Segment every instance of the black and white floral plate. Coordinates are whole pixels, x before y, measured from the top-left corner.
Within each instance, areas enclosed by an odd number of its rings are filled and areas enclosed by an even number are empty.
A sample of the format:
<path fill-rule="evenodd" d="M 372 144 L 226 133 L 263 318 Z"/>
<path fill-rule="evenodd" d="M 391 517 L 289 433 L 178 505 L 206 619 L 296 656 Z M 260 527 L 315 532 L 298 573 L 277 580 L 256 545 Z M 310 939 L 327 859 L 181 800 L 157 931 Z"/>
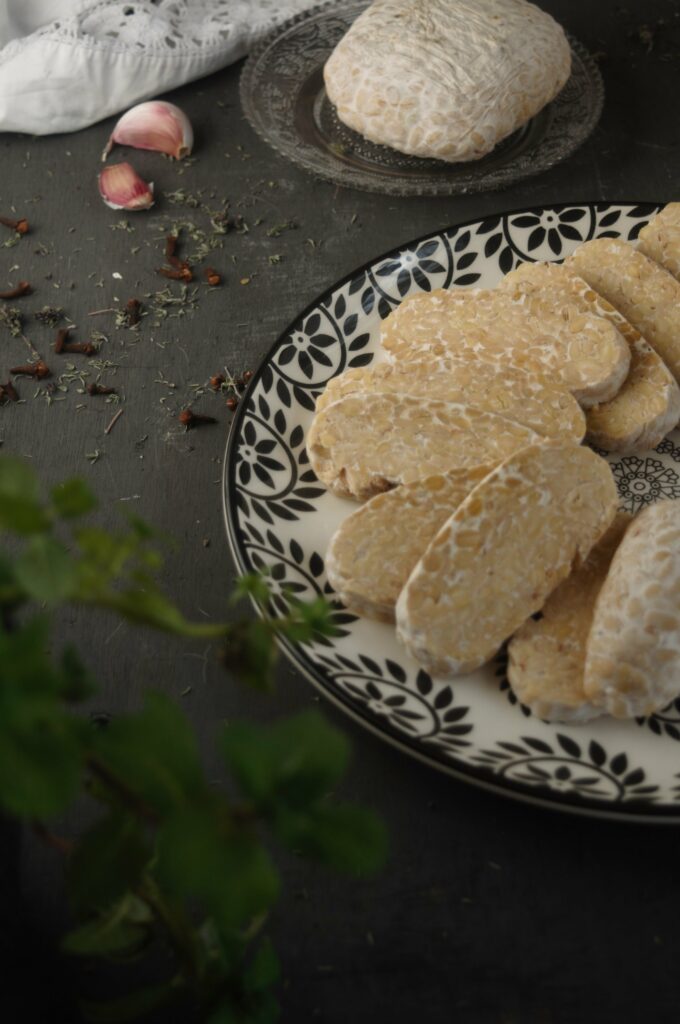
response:
<path fill-rule="evenodd" d="M 494 286 L 502 275 L 523 260 L 561 260 L 585 239 L 606 236 L 633 240 L 657 208 L 651 205 L 593 203 L 522 210 L 456 226 L 408 244 L 371 262 L 328 290 L 296 319 L 274 345 L 255 375 L 233 423 L 225 463 L 224 498 L 229 540 L 240 571 L 268 569 L 273 587 L 272 611 L 282 611 L 286 589 L 304 598 L 320 594 L 334 598 L 324 573 L 324 554 L 333 529 L 357 506 L 330 495 L 314 477 L 304 447 L 316 397 L 331 378 L 349 367 L 366 366 L 378 358 L 380 322 L 406 295 L 441 287 Z M 429 677 L 399 646 L 392 626 L 355 618 L 338 604 L 335 613 L 339 636 L 308 645 L 285 647 L 290 660 L 323 692 L 370 729 L 420 759 L 455 776 L 516 797 L 577 812 L 635 820 L 680 822 L 680 700 L 649 719 L 622 723 L 603 718 L 578 727 L 542 723 L 517 702 L 508 685 L 502 657 L 469 676 L 446 680 Z M 659 498 L 680 498 L 680 431 L 675 431 L 654 450 L 635 456 L 610 458 L 624 508 L 633 513 Z"/>

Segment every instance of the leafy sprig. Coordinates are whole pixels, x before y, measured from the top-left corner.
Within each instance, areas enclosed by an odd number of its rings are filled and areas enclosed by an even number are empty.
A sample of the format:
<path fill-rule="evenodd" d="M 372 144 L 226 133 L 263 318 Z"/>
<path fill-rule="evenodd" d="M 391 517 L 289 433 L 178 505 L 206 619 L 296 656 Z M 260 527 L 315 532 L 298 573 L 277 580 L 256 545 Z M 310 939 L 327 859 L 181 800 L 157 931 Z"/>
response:
<path fill-rule="evenodd" d="M 349 753 L 346 740 L 315 711 L 264 726 L 234 723 L 222 728 L 217 742 L 231 785 L 220 787 L 206 776 L 193 730 L 177 705 L 161 693 L 148 692 L 141 712 L 117 716 L 105 727 L 94 727 L 80 707 L 97 687 L 72 647 L 55 650 L 50 637 L 50 615 L 63 603 L 111 610 L 133 622 L 183 636 L 215 639 L 228 653 L 227 663 L 251 686 L 270 687 L 277 634 L 302 643 L 333 631 L 329 606 L 322 600 L 306 603 L 291 599 L 287 617 L 204 624 L 191 622 L 159 588 L 155 577 L 162 563 L 154 532 L 139 519 L 130 519 L 126 530 L 113 534 L 81 521 L 97 504 L 81 480 L 66 481 L 42 499 L 36 477 L 23 462 L 0 457 L 0 529 L 20 541 L 0 553 L 0 810 L 26 823 L 64 854 L 68 887 L 77 923 L 62 942 L 69 954 L 126 962 L 139 958 L 160 941 L 173 950 L 173 968 L 165 982 L 111 1001 L 83 1006 L 90 1021 L 129 1021 L 182 997 L 205 1024 L 265 1024 L 278 1016 L 274 987 L 280 968 L 263 929 L 282 884 L 271 851 L 273 842 L 337 869 L 361 875 L 379 868 L 385 853 L 385 835 L 379 822 L 364 809 L 331 798 L 344 773 Z M 56 835 L 54 823 L 84 791 L 100 810 L 91 828 L 73 838 Z M 248 596 L 265 608 L 269 597 L 266 580 L 257 575 L 240 579 L 232 601 Z"/>

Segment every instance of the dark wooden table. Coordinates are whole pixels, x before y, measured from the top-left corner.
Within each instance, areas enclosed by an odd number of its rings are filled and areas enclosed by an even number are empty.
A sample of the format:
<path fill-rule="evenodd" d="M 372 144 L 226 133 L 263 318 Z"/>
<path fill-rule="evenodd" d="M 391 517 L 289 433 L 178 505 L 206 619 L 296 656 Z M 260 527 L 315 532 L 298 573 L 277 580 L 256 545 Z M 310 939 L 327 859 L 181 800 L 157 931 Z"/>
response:
<path fill-rule="evenodd" d="M 37 289 L 25 308 L 61 304 L 84 336 L 93 326 L 110 336 L 102 355 L 119 367 L 106 373 L 124 394 L 124 414 L 106 437 L 115 408 L 70 390 L 50 405 L 23 382 L 24 404 L 0 409 L 1 450 L 29 457 L 46 483 L 77 474 L 87 479 L 100 497 L 100 521 L 113 526 L 126 509 L 143 516 L 177 539 L 164 575 L 168 589 L 191 615 L 222 616 L 233 575 L 222 520 L 220 477 L 230 416 L 221 399 L 206 393 L 193 406 L 219 418 L 219 425 L 184 435 L 175 419 L 198 385 L 226 364 L 235 372 L 254 367 L 286 324 L 320 292 L 355 266 L 407 239 L 461 220 L 531 204 L 588 200 L 677 200 L 680 130 L 676 108 L 680 58 L 680 10 L 676 0 L 629 3 L 546 0 L 544 5 L 601 60 L 607 98 L 601 123 L 588 143 L 561 166 L 504 192 L 449 199 L 397 199 L 346 191 L 307 177 L 258 140 L 242 117 L 237 93 L 240 64 L 172 94 L 196 125 L 196 161 L 190 166 L 172 164 L 152 154 L 133 154 L 138 171 L 155 181 L 160 199 L 154 212 L 126 217 L 104 207 L 95 190 L 99 155 L 112 125 L 106 122 L 69 137 L 0 136 L 0 212 L 13 208 L 30 219 L 33 230 L 16 248 L 0 249 L 0 281 L 28 278 Z M 325 705 L 326 714 L 352 737 L 355 760 L 342 794 L 375 806 L 390 827 L 392 854 L 379 879 L 358 885 L 290 860 L 284 863 L 286 890 L 272 923 L 284 966 L 283 1021 L 499 1024 L 676 1021 L 678 1016 L 678 839 L 674 829 L 611 824 L 552 813 L 468 788 L 399 754 Z M 74 612 L 59 623 L 60 636 L 74 638 L 102 683 L 98 706 L 110 713 L 137 706 L 149 682 L 181 700 L 200 734 L 207 762 L 217 772 L 211 741 L 217 723 L 240 715 L 262 720 L 306 707 L 319 699 L 304 680 L 282 663 L 275 697 L 254 697 L 225 676 L 202 647 L 191 648 Z M 54 857 L 4 826 L 0 848 L 0 975 L 7 1023 L 77 1019 L 74 994 L 91 983 L 79 964 L 61 961 L 54 950 L 66 911 Z M 162 224 L 188 220 L 206 226 L 204 212 L 167 201 L 174 189 L 197 195 L 217 210 L 224 198 L 249 224 L 249 233 L 231 232 L 210 260 L 225 276 L 224 286 L 209 292 L 203 284 L 197 308 L 154 329 L 148 317 L 138 335 L 115 329 L 111 313 L 88 318 L 88 312 L 161 288 Z M 2 334 L 1 365 L 23 358 L 22 344 Z M 46 352 L 52 333 L 36 326 L 30 336 Z M 299 226 L 271 238 L 268 229 L 292 219 Z"/>

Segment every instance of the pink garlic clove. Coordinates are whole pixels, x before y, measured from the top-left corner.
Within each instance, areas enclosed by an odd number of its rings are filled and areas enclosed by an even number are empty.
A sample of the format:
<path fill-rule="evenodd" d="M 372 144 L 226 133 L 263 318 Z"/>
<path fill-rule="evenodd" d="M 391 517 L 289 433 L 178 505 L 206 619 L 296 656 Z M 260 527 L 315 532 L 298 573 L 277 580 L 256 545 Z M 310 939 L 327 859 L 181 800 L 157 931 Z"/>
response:
<path fill-rule="evenodd" d="M 107 205 L 113 209 L 140 210 L 149 208 L 154 205 L 153 183 L 146 183 L 128 162 L 107 166 L 99 175 L 98 180 L 100 194 Z"/>
<path fill-rule="evenodd" d="M 137 148 L 162 152 L 177 159 L 181 159 L 191 153 L 193 146 L 193 132 L 191 124 L 185 114 L 176 105 L 163 101 L 151 101 L 137 105 L 125 113 L 118 121 L 102 155 L 102 161 L 105 161 L 114 144 L 128 145 Z"/>

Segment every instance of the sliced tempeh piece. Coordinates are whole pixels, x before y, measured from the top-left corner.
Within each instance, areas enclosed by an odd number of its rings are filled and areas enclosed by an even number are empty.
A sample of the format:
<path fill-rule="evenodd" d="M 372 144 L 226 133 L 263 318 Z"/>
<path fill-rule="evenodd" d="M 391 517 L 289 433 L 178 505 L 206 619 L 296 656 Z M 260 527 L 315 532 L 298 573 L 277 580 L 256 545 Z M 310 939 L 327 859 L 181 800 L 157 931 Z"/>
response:
<path fill-rule="evenodd" d="M 629 244 L 619 239 L 599 238 L 580 245 L 565 263 L 570 269 L 582 277 L 636 327 L 664 361 L 676 379 L 680 382 L 680 282 L 655 262 Z"/>
<path fill-rule="evenodd" d="M 594 706 L 585 695 L 584 674 L 586 643 L 592 622 L 595 602 L 606 577 L 611 561 L 631 518 L 627 513 L 619 513 L 603 537 L 592 549 L 582 566 L 570 574 L 549 596 L 538 619 L 530 618 L 514 635 L 508 647 L 508 678 L 519 701 L 539 717 L 547 721 L 584 722 L 602 714 L 602 709 Z"/>
<path fill-rule="evenodd" d="M 630 360 L 629 347 L 612 324 L 585 313 L 569 319 L 548 311 L 540 321 L 500 289 L 454 289 L 414 295 L 408 298 L 383 321 L 380 338 L 391 362 L 396 362 L 440 356 L 472 355 L 493 363 L 499 368 L 516 367 L 544 377 L 568 389 L 584 408 L 615 396 L 627 374 Z"/>
<path fill-rule="evenodd" d="M 529 616 L 541 608 L 550 592 L 585 558 L 615 517 L 617 498 L 616 487 L 609 465 L 591 450 L 554 440 L 516 452 L 481 482 L 444 525 L 414 569 L 396 604 L 397 635 L 426 670 L 443 675 L 455 675 L 477 668 L 493 656 L 499 647 Z"/>
<path fill-rule="evenodd" d="M 517 449 L 541 440 L 531 429 L 506 418 L 462 404 L 412 398 L 401 394 L 357 394 L 347 395 L 328 406 L 315 417 L 308 433 L 307 449 L 312 467 L 321 481 L 337 495 L 363 500 L 398 485 L 452 470 L 485 466 L 491 469 Z"/>
<path fill-rule="evenodd" d="M 365 369 L 351 369 L 332 379 L 317 401 L 317 412 L 340 397 L 353 392 L 398 392 L 415 396 L 470 404 L 478 408 L 497 413 L 530 427 L 542 436 L 562 438 L 580 442 L 585 434 L 585 416 L 573 396 L 565 390 L 520 370 L 506 369 L 501 374 L 490 364 L 478 360 L 440 357 L 425 361 L 409 363 L 405 365 L 384 363 Z"/>
<path fill-rule="evenodd" d="M 676 278 L 680 279 L 680 202 L 666 205 L 639 234 L 639 250 L 647 256 L 657 262 Z"/>
<path fill-rule="evenodd" d="M 393 621 L 396 601 L 413 568 L 441 526 L 487 473 L 485 467 L 467 470 L 458 470 L 400 486 L 386 493 L 377 495 L 346 518 L 331 539 L 325 562 L 329 581 L 343 603 L 358 614 L 386 621 Z"/>
<path fill-rule="evenodd" d="M 588 699 L 616 718 L 646 716 L 663 707 L 680 694 L 680 501 L 667 500 L 648 506 L 631 524 L 613 559 L 609 573 L 598 595 L 586 650 L 584 688 Z"/>
<path fill-rule="evenodd" d="M 586 419 L 588 441 L 608 451 L 631 453 L 655 447 L 680 420 L 680 389 L 668 367 L 634 327 L 611 304 L 565 266 L 552 263 L 524 263 L 508 274 L 499 287 L 516 295 L 524 295 L 532 312 L 537 312 L 534 301 L 550 301 L 557 309 L 565 293 L 585 311 L 589 311 L 610 321 L 629 344 L 631 356 L 629 373 L 617 395 L 609 401 L 588 409 Z"/>

